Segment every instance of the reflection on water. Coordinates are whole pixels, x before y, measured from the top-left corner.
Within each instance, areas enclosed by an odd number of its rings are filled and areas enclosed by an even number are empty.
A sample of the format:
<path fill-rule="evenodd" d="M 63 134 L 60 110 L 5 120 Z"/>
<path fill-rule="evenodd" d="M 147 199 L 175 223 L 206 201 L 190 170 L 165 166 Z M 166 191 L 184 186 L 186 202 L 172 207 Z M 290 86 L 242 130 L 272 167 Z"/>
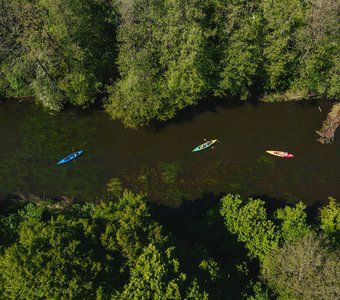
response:
<path fill-rule="evenodd" d="M 340 142 L 336 139 L 334 145 L 320 145 L 315 138 L 315 130 L 319 129 L 330 107 L 330 103 L 312 104 L 308 103 L 248 104 L 226 107 L 217 107 L 185 113 L 173 121 L 138 130 L 124 129 L 120 123 L 111 121 L 103 111 L 83 111 L 69 110 L 57 115 L 51 115 L 29 104 L 20 104 L 8 101 L 0 104 L 0 197 L 18 192 L 36 194 L 48 197 L 61 195 L 78 197 L 84 199 L 100 198 L 108 183 L 112 180 L 111 188 L 119 188 L 116 182 L 137 192 L 148 193 L 153 200 L 168 206 L 179 206 L 184 201 L 190 201 L 207 192 L 220 193 L 239 193 L 246 196 L 261 195 L 273 198 L 285 199 L 291 202 L 302 200 L 309 204 L 317 202 L 326 203 L 329 195 L 339 199 L 340 191 L 338 185 L 340 158 Z M 221 142 L 216 145 L 215 149 L 209 149 L 196 153 L 191 152 L 193 148 L 202 143 L 204 138 L 209 139 L 218 138 Z M 86 150 L 84 155 L 73 162 L 62 166 L 55 165 L 57 161 L 69 154 L 80 149 Z M 288 151 L 296 156 L 292 159 L 283 159 L 271 156 L 264 152 L 269 149 Z M 322 114 L 317 108 L 322 105 Z"/>

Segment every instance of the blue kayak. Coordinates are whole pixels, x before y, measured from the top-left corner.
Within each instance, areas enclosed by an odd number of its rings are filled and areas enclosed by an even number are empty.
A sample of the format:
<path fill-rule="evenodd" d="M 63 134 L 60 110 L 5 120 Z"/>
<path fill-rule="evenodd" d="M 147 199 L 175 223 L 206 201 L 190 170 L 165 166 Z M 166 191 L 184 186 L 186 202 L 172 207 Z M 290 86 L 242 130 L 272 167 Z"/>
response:
<path fill-rule="evenodd" d="M 74 160 L 76 158 L 83 154 L 85 152 L 82 150 L 78 151 L 77 151 L 64 158 L 57 163 L 59 165 L 67 163 Z"/>

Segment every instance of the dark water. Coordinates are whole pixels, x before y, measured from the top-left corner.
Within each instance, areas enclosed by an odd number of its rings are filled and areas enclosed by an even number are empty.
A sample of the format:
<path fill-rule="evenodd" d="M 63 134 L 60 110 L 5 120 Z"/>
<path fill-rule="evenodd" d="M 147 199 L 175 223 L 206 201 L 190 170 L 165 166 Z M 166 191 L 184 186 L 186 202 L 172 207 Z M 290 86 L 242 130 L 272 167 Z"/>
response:
<path fill-rule="evenodd" d="M 168 206 L 178 206 L 184 201 L 190 201 L 201 196 L 205 193 L 239 193 L 245 196 L 256 196 L 287 200 L 292 203 L 301 200 L 308 204 L 326 203 L 329 196 L 339 199 L 340 193 L 339 181 L 340 173 L 340 143 L 337 137 L 333 145 L 322 145 L 316 141 L 315 130 L 320 129 L 332 103 L 286 103 L 253 105 L 249 104 L 193 110 L 185 113 L 169 123 L 154 125 L 146 129 L 133 130 L 124 128 L 119 122 L 111 121 L 105 112 L 95 110 L 84 112 L 71 110 L 55 115 L 44 112 L 32 105 L 7 101 L 0 103 L 0 197 L 15 193 L 32 194 L 48 197 L 63 195 L 70 197 L 75 196 L 84 200 L 101 198 L 107 184 L 113 177 L 120 181 L 122 185 L 135 191 L 148 193 L 153 200 Z M 192 149 L 203 142 L 203 138 L 210 139 L 218 138 L 221 142 L 213 150 L 209 149 L 198 153 L 191 153 Z M 72 152 L 82 149 L 86 152 L 77 161 L 61 166 L 56 165 L 56 162 Z M 296 156 L 292 159 L 283 159 L 267 155 L 264 150 L 276 150 L 289 151 Z M 322 112 L 318 110 L 318 105 L 322 108 Z"/>

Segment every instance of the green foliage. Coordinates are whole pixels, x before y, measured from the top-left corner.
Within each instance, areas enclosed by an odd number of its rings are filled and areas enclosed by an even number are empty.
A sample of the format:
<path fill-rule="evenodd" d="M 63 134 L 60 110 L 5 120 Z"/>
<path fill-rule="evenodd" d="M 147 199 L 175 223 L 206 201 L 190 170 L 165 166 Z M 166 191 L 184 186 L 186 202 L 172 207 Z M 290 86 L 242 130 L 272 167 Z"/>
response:
<path fill-rule="evenodd" d="M 339 2 L 335 0 L 311 0 L 306 1 L 304 17 L 304 26 L 301 30 L 297 38 L 298 42 L 298 49 L 300 52 L 300 62 L 299 78 L 296 84 L 299 89 L 304 89 L 309 92 L 313 92 L 330 97 L 338 98 L 340 94 L 339 81 L 339 72 L 340 68 L 339 59 L 339 44 L 340 38 L 339 33 L 339 19 L 338 12 L 340 8 Z"/>
<path fill-rule="evenodd" d="M 179 261 L 173 257 L 173 248 L 166 249 L 163 254 L 157 250 L 157 249 L 153 244 L 149 244 L 149 246 L 145 247 L 141 255 L 137 259 L 134 267 L 131 272 L 129 284 L 125 285 L 121 294 L 115 296 L 114 299 L 129 299 L 142 300 L 153 299 L 157 300 L 168 299 L 185 299 L 186 292 L 182 290 L 182 286 L 187 279 L 185 274 L 179 272 Z M 196 299 L 204 299 L 205 293 L 200 293 L 197 286 L 193 292 L 191 285 L 187 293 L 191 294 L 194 293 Z"/>
<path fill-rule="evenodd" d="M 108 21 L 108 17 L 112 14 L 109 10 L 110 5 L 103 1 L 65 0 L 44 0 L 34 1 L 27 0 L 23 1 L 12 1 L 4 8 L 8 14 L 14 12 L 13 18 L 17 24 L 12 30 L 13 42 L 4 45 L 8 47 L 4 61 L 1 65 L 1 70 L 5 75 L 6 94 L 19 96 L 26 95 L 33 95 L 44 106 L 50 109 L 57 110 L 61 108 L 62 104 L 66 101 L 76 105 L 86 106 L 94 100 L 95 94 L 101 90 L 101 86 L 105 81 L 104 76 L 113 68 L 109 65 L 113 62 L 115 49 L 111 44 L 114 38 L 114 31 L 112 26 Z M 8 23 L 13 21 L 6 19 Z"/>
<path fill-rule="evenodd" d="M 97 95 L 108 96 L 104 106 L 113 119 L 121 119 L 126 126 L 136 127 L 148 124 L 152 120 L 167 120 L 173 118 L 178 111 L 190 105 L 194 105 L 208 96 L 236 96 L 244 100 L 266 91 L 265 99 L 302 99 L 314 94 L 338 99 L 340 94 L 339 23 L 339 0 L 292 0 L 274 1 L 270 0 L 242 1 L 208 0 L 131 0 L 127 1 L 81 0 L 0 0 L 0 93 L 9 96 L 32 96 L 47 109 L 60 110 L 66 102 L 84 107 L 94 102 Z"/>
<path fill-rule="evenodd" d="M 287 206 L 276 210 L 273 214 L 273 220 L 268 216 L 262 200 L 256 199 L 241 200 L 239 195 L 227 195 L 221 199 L 220 217 L 211 210 L 208 212 L 210 221 L 206 224 L 199 217 L 199 223 L 190 223 L 185 234 L 181 223 L 178 230 L 185 236 L 183 240 L 164 235 L 161 225 L 153 220 L 146 197 L 126 191 L 113 202 L 107 201 L 98 203 L 55 205 L 50 201 L 29 196 L 30 202 L 16 212 L 6 216 L 0 215 L 0 282 L 1 298 L 8 299 L 198 299 L 237 297 L 241 295 L 245 298 L 266 300 L 272 297 L 271 290 L 281 299 L 337 299 L 339 295 L 340 265 L 339 252 L 333 239 L 328 240 L 314 232 L 317 226 L 311 227 L 306 222 L 305 205 L 301 202 L 292 207 Z M 332 197 L 329 204 L 320 210 L 320 228 L 331 237 L 338 232 L 339 206 Z M 259 258 L 261 278 L 257 278 L 258 266 L 256 261 L 245 260 L 245 254 L 232 236 L 226 236 L 223 231 L 222 220 L 230 233 L 235 234 L 245 247 L 250 258 Z M 180 220 L 175 218 L 176 227 Z"/>
<path fill-rule="evenodd" d="M 199 99 L 211 89 L 211 77 L 214 71 L 212 59 L 211 46 L 208 39 L 210 37 L 206 27 L 207 19 L 207 10 L 209 7 L 209 2 L 194 0 L 164 0 L 165 15 L 162 21 L 162 33 L 160 62 L 164 73 L 164 86 L 166 94 L 166 103 L 174 112 L 179 109 L 197 103 Z"/>
<path fill-rule="evenodd" d="M 260 260 L 262 277 L 271 289 L 282 299 L 338 299 L 340 291 L 339 287 L 340 271 L 339 251 L 334 248 L 326 238 L 316 234 L 313 228 L 317 230 L 319 226 L 311 227 L 307 223 L 306 205 L 300 202 L 293 207 L 287 206 L 276 210 L 272 216 L 279 221 L 276 225 L 267 217 L 263 201 L 250 199 L 244 203 L 239 196 L 228 195 L 221 199 L 220 213 L 229 232 L 237 235 L 239 241 L 243 242 L 251 257 L 256 257 Z M 319 227 L 332 237 L 339 233 L 339 205 L 330 197 L 330 203 L 320 210 L 320 223 Z M 247 299 L 269 299 L 270 293 L 261 283 L 257 282 L 251 285 L 252 292 L 246 292 Z"/>
<path fill-rule="evenodd" d="M 269 295 L 270 295 L 267 289 L 264 284 L 258 281 L 256 282 L 251 281 L 250 287 L 252 291 L 251 293 L 247 294 L 245 294 L 245 298 L 248 300 L 267 300 L 271 299 Z"/>
<path fill-rule="evenodd" d="M 206 272 L 207 273 L 209 277 L 209 281 L 216 281 L 219 277 L 219 268 L 217 263 L 211 258 L 203 260 L 202 260 L 200 264 L 199 263 L 199 268 Z"/>
<path fill-rule="evenodd" d="M 2 296 L 8 299 L 79 299 L 107 299 L 111 297 L 121 299 L 150 299 L 150 294 L 156 299 L 182 299 L 191 293 L 202 298 L 205 294 L 180 271 L 179 261 L 173 254 L 174 248 L 168 245 L 168 238 L 162 234 L 161 226 L 152 220 L 144 197 L 125 192 L 117 202 L 68 206 L 65 210 L 40 207 L 30 203 L 16 215 L 0 218 L 1 229 L 0 234 L 1 241 L 0 256 L 0 285 Z"/>
<path fill-rule="evenodd" d="M 105 230 L 101 236 L 101 240 L 106 249 L 113 251 L 118 251 L 129 261 L 133 262 L 141 253 L 144 246 L 153 243 L 157 245 L 161 245 L 167 240 L 161 233 L 161 227 L 150 219 L 150 213 L 144 197 L 130 193 L 126 191 L 117 203 L 102 203 L 93 209 L 93 217 L 105 221 L 107 224 Z"/>
<path fill-rule="evenodd" d="M 196 280 L 195 280 L 188 289 L 186 295 L 185 300 L 205 300 L 209 299 L 209 294 L 203 291 L 203 292 L 200 291 L 199 286 Z"/>
<path fill-rule="evenodd" d="M 112 118 L 123 120 L 124 124 L 132 127 L 146 123 L 151 119 L 156 118 L 161 106 L 161 94 L 159 88 L 160 69 L 158 61 L 159 53 L 159 37 L 157 33 L 159 25 L 159 19 L 162 12 L 162 5 L 160 1 L 150 0 L 134 0 L 127 2 L 117 2 L 117 8 L 119 15 L 119 25 L 117 39 L 119 44 L 118 63 L 120 77 L 109 90 L 110 94 L 109 102 L 106 107 Z"/>
<path fill-rule="evenodd" d="M 93 250 L 86 251 L 93 242 L 95 228 L 85 220 L 81 219 L 75 220 L 71 220 L 61 216 L 52 219 L 46 223 L 36 219 L 34 216 L 21 224 L 19 232 L 19 240 L 14 244 L 6 249 L 5 253 L 1 260 L 1 277 L 3 284 L 3 294 L 8 299 L 23 299 L 44 298 L 55 299 L 57 294 L 59 298 L 84 298 L 93 297 L 93 292 L 95 284 L 94 280 L 103 269 L 103 265 L 95 258 Z"/>
<path fill-rule="evenodd" d="M 10 245 L 15 242 L 15 241 L 18 237 L 17 233 L 18 227 L 20 223 L 20 219 L 17 215 L 13 214 L 10 215 L 6 217 L 2 215 L 0 215 L 0 253 L 1 253 Z"/>
<path fill-rule="evenodd" d="M 296 36 L 303 25 L 303 3 L 299 0 L 286 0 L 280 1 L 262 0 L 262 5 L 264 21 L 264 40 L 263 51 L 265 66 L 265 70 L 268 78 L 265 86 L 267 90 L 276 90 L 280 91 L 288 89 L 290 87 L 290 83 L 297 75 L 298 62 L 299 54 L 296 47 L 297 41 Z"/>
<path fill-rule="evenodd" d="M 126 126 L 135 127 L 147 124 L 153 119 L 166 120 L 173 117 L 177 111 L 189 105 L 195 104 L 205 95 L 226 96 L 224 95 L 238 96 L 244 100 L 250 97 L 253 91 L 277 92 L 290 99 L 305 98 L 313 93 L 335 97 L 339 94 L 339 65 L 338 61 L 339 39 L 337 33 L 338 19 L 336 15 L 337 5 L 335 0 L 322 0 L 325 5 L 320 5 L 314 0 L 304 3 L 299 0 L 286 0 L 279 2 L 268 0 L 226 2 L 221 0 L 211 1 L 188 0 L 184 1 L 170 0 L 157 1 L 135 0 L 126 5 L 122 3 L 117 4 L 120 15 L 118 26 L 119 53 L 118 64 L 121 77 L 110 89 L 110 97 L 106 107 L 113 119 L 121 119 Z M 326 22 L 322 23 L 325 15 L 329 16 Z"/>
<path fill-rule="evenodd" d="M 338 299 L 340 296 L 340 288 L 339 284 L 340 278 L 340 269 L 339 250 L 333 250 L 324 238 L 313 233 L 309 233 L 297 241 L 285 244 L 282 248 L 273 250 L 265 259 L 261 272 L 263 277 L 270 288 L 282 299 Z"/>
<path fill-rule="evenodd" d="M 128 127 L 135 127 L 147 124 L 151 119 L 166 120 L 174 116 L 176 111 L 188 105 L 196 103 L 204 92 L 208 89 L 206 77 L 210 72 L 207 61 L 207 54 L 204 50 L 207 42 L 203 31 L 202 22 L 204 15 L 200 1 L 191 1 L 167 0 L 163 1 L 133 0 L 127 5 L 123 3 L 118 3 L 118 9 L 120 16 L 118 35 L 119 49 L 118 64 L 121 77 L 111 88 L 109 101 L 106 106 L 107 110 L 114 119 L 121 119 Z"/>
<path fill-rule="evenodd" d="M 307 215 L 305 212 L 306 205 L 301 202 L 299 202 L 294 208 L 287 206 L 281 209 L 276 210 L 275 217 L 282 222 L 280 226 L 282 238 L 286 242 L 298 240 L 310 232 L 310 228 L 306 222 Z"/>
<path fill-rule="evenodd" d="M 322 229 L 326 234 L 330 236 L 335 236 L 337 239 L 339 243 L 340 241 L 340 204 L 336 202 L 335 198 L 330 197 L 329 200 L 329 204 L 326 206 L 321 208 L 320 211 L 320 229 Z"/>
<path fill-rule="evenodd" d="M 116 203 L 101 203 L 97 205 L 75 205 L 68 210 L 50 210 L 30 204 L 20 211 L 16 222 L 12 216 L 0 218 L 1 225 L 6 225 L 5 229 L 11 229 L 13 233 L 0 231 L 2 241 L 6 240 L 0 259 L 0 283 L 5 299 L 71 299 L 108 298 L 111 293 L 113 298 L 124 299 L 150 299 L 151 295 L 155 299 L 181 299 L 191 294 L 203 299 L 206 294 L 201 292 L 196 284 L 189 282 L 181 271 L 178 259 L 173 256 L 174 248 L 165 245 L 167 237 L 162 235 L 160 226 L 151 220 L 145 198 L 126 192 Z"/>
<path fill-rule="evenodd" d="M 24 220 L 37 220 L 37 221 L 41 220 L 44 212 L 45 212 L 45 208 L 44 207 L 40 207 L 35 204 L 31 203 L 28 203 L 23 209 L 18 212 L 18 215 Z"/>
<path fill-rule="evenodd" d="M 238 235 L 238 240 L 244 243 L 250 257 L 256 257 L 263 260 L 270 251 L 278 246 L 280 238 L 280 235 L 277 228 L 272 221 L 268 220 L 266 210 L 264 207 L 264 201 L 260 200 L 249 199 L 245 204 L 238 195 L 234 196 L 234 195 L 229 194 L 221 199 L 221 204 L 220 213 L 224 220 L 225 225 L 230 233 Z"/>
<path fill-rule="evenodd" d="M 254 84 L 260 69 L 261 61 L 261 45 L 262 37 L 261 35 L 263 24 L 262 16 L 260 8 L 260 1 L 241 1 L 235 2 L 215 1 L 215 12 L 214 14 L 217 31 L 216 35 L 220 43 L 218 47 L 220 54 L 219 71 L 220 69 L 220 80 L 219 85 L 220 91 L 216 91 L 215 94 L 219 94 L 239 96 L 244 100 L 250 96 L 250 89 Z"/>
<path fill-rule="evenodd" d="M 33 92 L 28 86 L 29 74 L 31 71 L 28 61 L 23 57 L 24 53 L 24 48 L 19 39 L 22 28 L 19 19 L 19 15 L 13 1 L 0 0 L 0 5 L 0 93 L 4 95 L 6 94 L 10 96 L 16 95 L 21 96 L 28 96 Z M 17 63 L 21 58 L 21 64 Z"/>

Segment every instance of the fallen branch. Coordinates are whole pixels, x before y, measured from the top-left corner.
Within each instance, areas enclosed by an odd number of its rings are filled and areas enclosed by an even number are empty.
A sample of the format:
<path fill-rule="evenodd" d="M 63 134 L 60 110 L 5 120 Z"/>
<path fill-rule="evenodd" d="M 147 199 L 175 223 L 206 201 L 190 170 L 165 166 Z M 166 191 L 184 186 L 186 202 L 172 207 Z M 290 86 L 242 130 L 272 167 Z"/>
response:
<path fill-rule="evenodd" d="M 332 109 L 329 113 L 326 120 L 323 123 L 323 125 L 321 129 L 316 131 L 316 132 L 319 136 L 317 140 L 323 144 L 328 144 L 333 142 L 336 129 L 340 124 L 340 103 L 338 103 L 334 105 Z"/>

